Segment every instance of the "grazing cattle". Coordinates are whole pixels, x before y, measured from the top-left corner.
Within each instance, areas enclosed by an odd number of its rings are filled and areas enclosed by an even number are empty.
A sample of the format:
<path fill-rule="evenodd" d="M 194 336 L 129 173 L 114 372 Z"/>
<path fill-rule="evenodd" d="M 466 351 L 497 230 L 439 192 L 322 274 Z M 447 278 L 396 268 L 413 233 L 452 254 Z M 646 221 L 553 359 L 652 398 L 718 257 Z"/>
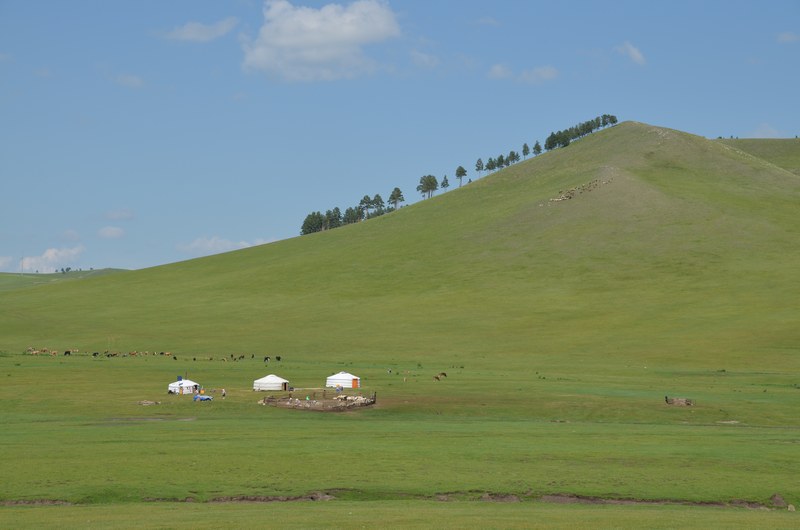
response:
<path fill-rule="evenodd" d="M 438 375 L 441 377 L 447 377 L 447 374 L 444 372 L 440 372 Z"/>
<path fill-rule="evenodd" d="M 173 361 L 174 360 L 177 360 L 177 356 L 172 356 Z"/>
<path fill-rule="evenodd" d="M 98 357 L 99 356 L 99 352 L 93 352 L 92 356 L 94 357 Z"/>
<path fill-rule="evenodd" d="M 276 361 L 281 361 L 281 356 L 276 356 Z"/>
<path fill-rule="evenodd" d="M 269 362 L 271 359 L 271 357 L 269 356 L 265 356 L 264 358 L 264 362 Z"/>
<path fill-rule="evenodd" d="M 71 352 L 70 350 L 66 350 L 65 352 L 64 350 L 64 356 L 71 356 Z"/>

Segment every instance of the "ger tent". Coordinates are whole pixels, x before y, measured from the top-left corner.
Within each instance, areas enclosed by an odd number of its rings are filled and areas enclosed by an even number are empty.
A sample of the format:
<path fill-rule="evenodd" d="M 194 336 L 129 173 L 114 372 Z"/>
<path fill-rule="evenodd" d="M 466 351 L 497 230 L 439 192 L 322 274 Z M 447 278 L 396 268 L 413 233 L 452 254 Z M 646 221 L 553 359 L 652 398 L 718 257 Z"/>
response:
<path fill-rule="evenodd" d="M 182 379 L 169 384 L 168 388 L 168 392 L 174 394 L 193 394 L 196 388 L 199 392 L 200 385 L 193 381 L 186 379 Z"/>
<path fill-rule="evenodd" d="M 271 374 L 254 381 L 253 386 L 253 391 L 288 390 L 289 386 L 289 381 L 273 374 Z"/>
<path fill-rule="evenodd" d="M 326 387 L 358 388 L 360 388 L 360 378 L 347 372 L 343 371 L 330 376 L 326 380 Z"/>

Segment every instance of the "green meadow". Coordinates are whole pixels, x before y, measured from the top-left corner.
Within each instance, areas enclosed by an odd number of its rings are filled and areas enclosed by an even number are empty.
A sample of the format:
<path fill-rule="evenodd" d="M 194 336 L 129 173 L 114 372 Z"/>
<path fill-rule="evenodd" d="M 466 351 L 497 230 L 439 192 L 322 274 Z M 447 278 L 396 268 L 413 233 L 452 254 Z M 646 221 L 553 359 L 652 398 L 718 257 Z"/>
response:
<path fill-rule="evenodd" d="M 0 476 L 0 518 L 14 527 L 172 527 L 191 517 L 195 526 L 469 527 L 792 528 L 799 522 L 785 504 L 800 505 L 800 356 L 800 140 L 709 140 L 673 130 L 628 121 L 445 193 L 366 222 L 240 251 L 142 270 L 42 275 L 0 275 Z M 344 413 L 319 413 L 260 406 L 251 381 L 273 372 L 289 380 L 300 398 L 319 396 L 327 376 L 343 369 L 362 377 L 363 393 L 377 393 L 377 406 Z M 198 381 L 215 400 L 203 403 L 165 392 L 178 375 Z M 665 396 L 690 397 L 693 407 L 667 406 Z M 56 349 L 59 355 L 29 355 L 27 348 Z"/>

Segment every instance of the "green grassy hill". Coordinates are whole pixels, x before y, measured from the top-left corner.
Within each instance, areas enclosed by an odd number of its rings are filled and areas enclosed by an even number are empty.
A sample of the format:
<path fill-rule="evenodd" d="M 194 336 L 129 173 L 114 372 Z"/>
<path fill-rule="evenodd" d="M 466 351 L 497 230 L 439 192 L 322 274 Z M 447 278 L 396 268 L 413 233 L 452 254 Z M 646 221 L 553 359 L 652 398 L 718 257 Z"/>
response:
<path fill-rule="evenodd" d="M 729 363 L 757 349 L 762 356 L 782 351 L 798 337 L 784 317 L 792 316 L 800 287 L 790 274 L 798 257 L 796 214 L 800 179 L 760 160 L 698 137 L 636 123 L 626 123 L 435 198 L 358 225 L 222 255 L 83 281 L 7 292 L 0 329 L 7 351 L 20 351 L 30 345 L 108 349 L 167 350 L 179 352 L 282 352 L 312 358 L 383 361 L 435 354 L 449 364 L 481 356 L 525 363 L 537 355 L 546 363 L 551 351 L 589 358 L 638 356 L 694 362 L 724 353 Z M 578 189 L 572 200 L 553 201 L 573 189 Z"/>
<path fill-rule="evenodd" d="M 708 502 L 748 499 L 766 503 L 776 491 L 790 502 L 800 503 L 796 457 L 800 374 L 799 240 L 800 176 L 789 170 L 800 155 L 796 141 L 755 151 L 742 142 L 714 141 L 671 130 L 628 121 L 456 189 L 367 222 L 245 250 L 148 269 L 65 282 L 0 289 L 0 399 L 5 403 L 0 441 L 8 453 L 0 499 L 65 499 L 90 503 L 251 495 L 295 495 L 324 490 L 353 501 L 479 497 L 486 492 L 511 493 L 527 499 L 550 494 Z M 319 387 L 326 376 L 343 369 L 361 376 L 367 390 L 379 393 L 379 407 L 355 414 L 311 416 L 257 406 L 251 381 L 272 371 L 301 387 Z M 206 406 L 172 400 L 144 413 L 138 399 L 160 399 L 176 374 L 187 375 L 210 388 L 227 387 L 230 396 Z M 33 357 L 21 353 L 28 347 L 95 351 L 169 351 L 177 357 Z M 666 407 L 664 394 L 695 398 L 695 408 Z M 246 356 L 239 362 L 220 362 L 232 354 Z M 263 355 L 284 357 L 265 367 Z M 443 382 L 431 377 L 442 370 L 449 374 Z"/>

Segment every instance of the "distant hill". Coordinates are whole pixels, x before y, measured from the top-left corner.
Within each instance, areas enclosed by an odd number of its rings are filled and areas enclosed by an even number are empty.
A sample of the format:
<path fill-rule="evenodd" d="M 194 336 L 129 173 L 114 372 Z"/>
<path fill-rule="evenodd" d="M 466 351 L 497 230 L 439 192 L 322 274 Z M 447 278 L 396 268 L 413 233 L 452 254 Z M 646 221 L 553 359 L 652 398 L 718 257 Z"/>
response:
<path fill-rule="evenodd" d="M 720 142 L 734 147 L 759 158 L 766 160 L 778 166 L 794 173 L 800 175 L 800 139 L 731 139 L 719 140 Z"/>
<path fill-rule="evenodd" d="M 168 350 L 179 352 L 277 352 L 314 360 L 333 358 L 369 363 L 408 359 L 445 365 L 465 360 L 488 371 L 499 360 L 509 369 L 529 370 L 555 357 L 597 367 L 656 359 L 717 366 L 721 358 L 733 363 L 755 354 L 765 362 L 782 362 L 785 351 L 800 341 L 800 285 L 798 281 L 800 178 L 796 173 L 800 145 L 795 141 L 713 141 L 678 131 L 627 121 L 435 197 L 367 222 L 257 247 L 154 268 L 44 285 L 26 285 L 0 291 L 0 349 L 15 351 L 31 346 Z"/>
<path fill-rule="evenodd" d="M 90 278 L 123 271 L 122 269 L 106 269 L 72 271 L 61 273 L 49 273 L 45 274 L 35 273 L 0 273 L 0 292 L 37 285 L 50 284 L 70 280 L 76 280 Z"/>

